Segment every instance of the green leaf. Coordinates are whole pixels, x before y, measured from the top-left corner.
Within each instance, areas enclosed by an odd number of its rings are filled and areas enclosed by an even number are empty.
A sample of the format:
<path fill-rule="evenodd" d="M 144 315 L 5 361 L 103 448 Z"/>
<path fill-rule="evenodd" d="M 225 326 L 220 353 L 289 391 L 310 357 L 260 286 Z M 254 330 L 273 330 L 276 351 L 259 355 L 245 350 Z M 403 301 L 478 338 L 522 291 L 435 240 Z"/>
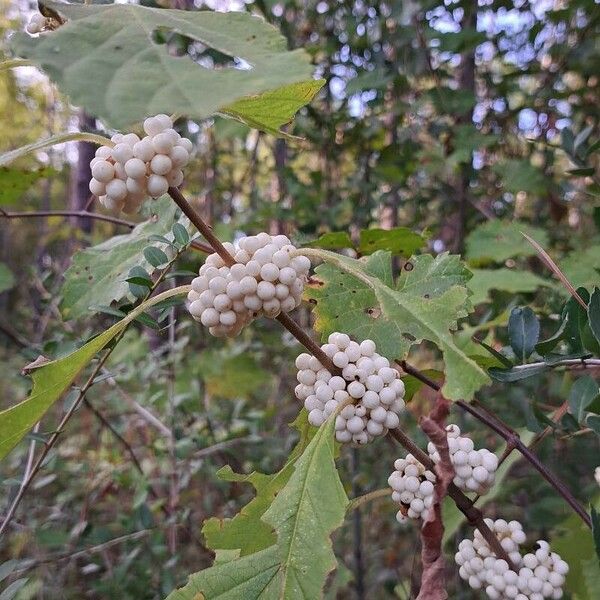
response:
<path fill-rule="evenodd" d="M 190 238 L 187 229 L 180 223 L 175 223 L 172 228 L 174 239 L 180 246 L 186 246 L 189 242 Z"/>
<path fill-rule="evenodd" d="M 212 567 L 191 576 L 186 586 L 169 595 L 168 600 L 197 600 L 201 598 L 219 598 L 223 600 L 313 600 L 322 597 L 326 575 L 335 568 L 336 562 L 329 535 L 343 523 L 348 500 L 336 469 L 334 460 L 335 444 L 333 439 L 334 419 L 329 419 L 318 431 L 294 465 L 292 475 L 262 516 L 262 520 L 273 528 L 277 536 L 277 543 L 267 548 Z"/>
<path fill-rule="evenodd" d="M 0 594 L 0 600 L 12 600 L 16 597 L 18 593 L 28 582 L 30 578 L 24 577 L 26 578 L 20 578 L 14 581 L 6 588 Z"/>
<path fill-rule="evenodd" d="M 489 371 L 490 376 L 494 379 L 502 382 L 509 383 L 522 380 L 539 374 L 549 370 L 550 366 L 544 363 L 518 366 L 508 370 L 496 368 L 491 368 Z"/>
<path fill-rule="evenodd" d="M 570 569 L 566 579 L 565 589 L 569 591 L 574 600 L 597 600 L 600 587 L 600 569 L 595 551 L 594 539 L 590 530 L 577 515 L 573 515 L 564 521 L 556 525 L 556 530 L 552 540 L 552 549 L 560 555 L 569 565 Z"/>
<path fill-rule="evenodd" d="M 52 176 L 56 172 L 50 168 L 42 168 L 35 170 L 21 170 L 12 168 L 0 167 L 0 204 L 4 207 L 15 204 L 21 197 L 34 183 L 40 179 Z"/>
<path fill-rule="evenodd" d="M 0 263 L 0 293 L 10 289 L 15 286 L 15 278 L 12 272 L 4 263 Z"/>
<path fill-rule="evenodd" d="M 280 127 L 292 121 L 293 117 L 300 108 L 311 101 L 324 84 L 326 80 L 321 79 L 317 80 L 311 80 L 284 86 L 271 91 L 245 98 L 228 105 L 220 111 L 222 114 L 229 115 L 250 126 L 277 136 L 293 137 L 279 131 Z"/>
<path fill-rule="evenodd" d="M 472 274 L 466 267 L 458 255 L 451 255 L 447 253 L 443 253 L 435 257 L 427 254 L 413 257 L 404 265 L 396 286 L 398 290 L 409 294 L 427 297 L 437 297 L 454 286 L 465 286 L 471 278 Z"/>
<path fill-rule="evenodd" d="M 576 250 L 572 252 L 560 262 L 560 266 L 567 279 L 572 283 L 575 288 L 581 287 L 590 288 L 598 284 L 600 277 L 600 244 L 596 244 L 580 250 Z M 564 293 L 568 293 L 565 289 Z"/>
<path fill-rule="evenodd" d="M 508 329 L 508 333 L 511 346 L 517 357 L 523 364 L 530 355 L 531 355 L 539 338 L 540 326 L 538 318 L 532 310 L 528 307 L 517 307 L 512 310 L 509 318 Z"/>
<path fill-rule="evenodd" d="M 500 263 L 513 256 L 531 256 L 536 254 L 535 250 L 520 233 L 524 231 L 544 247 L 548 242 L 548 236 L 545 230 L 532 227 L 524 223 L 494 219 L 484 223 L 470 233 L 466 240 L 466 257 L 474 263 L 495 262 Z"/>
<path fill-rule="evenodd" d="M 71 5 L 47 1 L 42 4 L 67 18 L 67 22 L 55 31 L 36 38 L 23 34 L 15 34 L 13 44 L 16 54 L 29 59 L 47 72 L 74 104 L 80 105 L 112 126 L 119 128 L 160 112 L 176 113 L 201 120 L 218 112 L 226 112 L 268 131 L 290 120 L 294 112 L 314 95 L 322 83 L 311 80 L 312 70 L 308 54 L 302 50 L 287 51 L 285 39 L 275 28 L 259 18 L 243 12 L 184 11 L 123 4 L 99 5 Z M 211 69 L 195 63 L 190 56 L 179 57 L 171 55 L 167 44 L 157 44 L 152 35 L 159 30 L 163 33 L 176 32 L 226 57 L 230 63 L 224 67 Z M 278 89 L 292 84 L 303 84 L 298 88 Z"/>
<path fill-rule="evenodd" d="M 600 288 L 596 287 L 593 291 L 588 306 L 588 316 L 590 328 L 596 340 L 600 343 Z M 1 291 L 1 284 L 0 289 Z"/>
<path fill-rule="evenodd" d="M 269 372 L 263 369 L 249 353 L 243 353 L 232 356 L 224 351 L 204 350 L 198 357 L 198 369 L 204 380 L 209 395 L 229 399 L 233 398 L 246 397 L 260 389 L 267 390 L 271 378 Z"/>
<path fill-rule="evenodd" d="M 425 238 L 421 235 L 408 228 L 400 227 L 386 230 L 377 228 L 361 230 L 359 245 L 357 249 L 360 254 L 365 255 L 372 254 L 379 250 L 386 250 L 390 252 L 394 255 L 409 257 L 425 245 Z"/>
<path fill-rule="evenodd" d="M 268 475 L 257 472 L 253 472 L 247 475 L 238 475 L 227 465 L 216 473 L 223 480 L 241 483 L 249 483 L 256 489 L 256 496 L 231 519 L 210 518 L 204 523 L 202 531 L 208 547 L 216 552 L 237 550 L 241 557 L 267 548 L 276 543 L 277 538 L 271 526 L 265 523 L 261 518 L 293 473 L 294 464 L 304 451 L 317 430 L 308 425 L 307 412 L 303 409 L 291 425 L 300 432 L 300 438 L 282 469 L 273 475 Z"/>
<path fill-rule="evenodd" d="M 600 436 L 600 416 L 596 415 L 588 415 L 586 419 L 586 425 L 591 429 L 599 436 Z"/>
<path fill-rule="evenodd" d="M 329 232 L 322 235 L 317 239 L 303 245 L 303 246 L 327 249 L 354 248 L 354 246 L 347 232 Z"/>
<path fill-rule="evenodd" d="M 505 268 L 497 269 L 471 269 L 473 276 L 467 285 L 474 294 L 469 298 L 474 305 L 490 301 L 490 291 L 493 289 L 513 294 L 522 293 L 531 293 L 536 291 L 539 287 L 552 285 L 548 281 L 538 276 L 527 271 L 522 271 Z"/>
<path fill-rule="evenodd" d="M 569 396 L 569 403 L 570 411 L 579 424 L 583 419 L 586 408 L 596 399 L 600 391 L 598 385 L 592 377 L 586 375 L 576 380 L 572 385 Z"/>
<path fill-rule="evenodd" d="M 557 331 L 549 338 L 538 343 L 536 349 L 540 354 L 545 355 L 549 354 L 557 345 L 561 341 L 565 341 L 569 346 L 570 354 L 580 354 L 584 349 L 584 345 L 582 339 L 582 333 L 588 325 L 587 313 L 579 303 L 571 296 L 565 304 L 561 316 L 561 323 Z M 576 291 L 583 300 L 587 303 L 589 299 L 589 292 L 583 288 L 578 288 Z"/>
<path fill-rule="evenodd" d="M 111 140 L 100 135 L 84 132 L 75 132 L 60 134 L 47 138 L 43 139 L 0 155 L 0 167 L 7 165 L 21 157 L 45 148 L 71 141 L 88 141 L 100 145 L 112 145 Z"/>
<path fill-rule="evenodd" d="M 447 398 L 454 400 L 462 398 L 469 400 L 478 389 L 490 381 L 485 371 L 456 346 L 450 331 L 456 328 L 457 319 L 466 315 L 467 289 L 454 285 L 437 296 L 427 298 L 420 294 L 392 289 L 391 254 L 380 250 L 366 259 L 356 260 L 323 250 L 306 249 L 302 252 L 311 257 L 329 262 L 316 268 L 315 282 L 307 287 L 305 294 L 315 305 L 316 318 L 315 327 L 325 338 L 333 331 L 344 331 L 358 340 L 373 339 L 377 345 L 378 352 L 392 360 L 405 358 L 412 345 L 426 339 L 437 345 L 444 354 L 446 379 L 442 391 Z M 429 282 L 430 289 L 435 289 L 435 283 Z M 421 290 L 422 286 L 415 286 L 415 290 Z"/>
<path fill-rule="evenodd" d="M 150 265 L 157 268 L 161 266 L 166 264 L 169 260 L 167 256 L 163 251 L 158 248 L 153 246 L 149 246 L 144 249 L 143 253 L 146 260 Z"/>
<path fill-rule="evenodd" d="M 129 297 L 130 289 L 126 279 L 138 273 L 129 273 L 133 267 L 139 266 L 151 274 L 154 270 L 141 254 L 147 246 L 149 235 L 170 232 L 174 221 L 176 206 L 169 198 L 163 198 L 152 205 L 157 217 L 137 225 L 130 233 L 113 237 L 95 246 L 78 251 L 73 258 L 72 264 L 65 273 L 65 282 L 62 289 L 63 297 L 60 307 L 64 319 L 76 319 L 87 315 L 90 306 L 98 304 L 109 305 L 113 302 Z"/>
<path fill-rule="evenodd" d="M 146 310 L 158 302 L 175 295 L 187 293 L 189 286 L 182 288 L 175 288 L 156 296 L 141 304 L 124 318 L 77 350 L 57 360 L 49 362 L 32 371 L 33 388 L 27 399 L 5 410 L 0 412 L 0 459 L 7 455 L 36 423 L 41 419 L 46 412 L 69 388 L 77 377 L 99 351 L 103 348 L 131 322 Z"/>
<path fill-rule="evenodd" d="M 516 193 L 523 191 L 535 194 L 543 193 L 547 189 L 548 181 L 546 176 L 543 171 L 523 160 L 514 159 L 501 162 L 494 165 L 493 169 L 500 177 L 504 188 L 509 192 Z"/>

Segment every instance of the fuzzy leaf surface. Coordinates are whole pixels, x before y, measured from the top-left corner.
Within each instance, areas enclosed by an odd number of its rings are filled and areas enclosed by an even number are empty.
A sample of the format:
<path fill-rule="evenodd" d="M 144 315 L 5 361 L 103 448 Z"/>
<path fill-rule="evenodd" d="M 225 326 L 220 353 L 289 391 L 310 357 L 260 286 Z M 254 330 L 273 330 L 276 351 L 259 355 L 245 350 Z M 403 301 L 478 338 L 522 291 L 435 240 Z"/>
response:
<path fill-rule="evenodd" d="M 448 399 L 472 399 L 473 393 L 490 381 L 485 371 L 456 346 L 450 331 L 456 328 L 457 319 L 466 315 L 467 288 L 457 285 L 448 286 L 442 283 L 438 286 L 432 281 L 418 284 L 420 277 L 414 276 L 414 293 L 407 292 L 412 288 L 410 280 L 404 282 L 402 291 L 393 289 L 390 253 L 377 252 L 366 259 L 357 260 L 323 250 L 306 249 L 302 252 L 310 257 L 324 260 L 326 264 L 317 267 L 315 280 L 306 290 L 305 294 L 315 305 L 316 319 L 315 326 L 325 339 L 332 331 L 344 331 L 358 340 L 371 339 L 375 341 L 379 353 L 391 360 L 405 358 L 411 346 L 427 339 L 438 346 L 444 355 L 446 380 L 442 391 Z M 441 291 L 438 295 L 427 297 L 424 289 Z"/>
<path fill-rule="evenodd" d="M 148 237 L 152 235 L 169 235 L 175 218 L 176 206 L 170 199 L 165 198 L 158 201 L 153 207 L 154 216 L 138 225 L 129 233 L 113 237 L 95 246 L 78 251 L 73 257 L 72 263 L 65 273 L 65 281 L 62 289 L 63 297 L 60 307 L 64 319 L 75 319 L 88 315 L 90 305 L 109 305 L 113 302 L 130 296 L 130 287 L 126 280 L 130 277 L 129 272 L 134 267 L 141 267 L 151 275 L 155 268 L 144 258 L 143 252 L 146 247 L 165 246 L 154 242 L 149 242 Z"/>
<path fill-rule="evenodd" d="M 301 50 L 287 51 L 284 37 L 263 19 L 241 12 L 188 11 L 153 8 L 131 4 L 87 5 L 66 4 L 46 1 L 43 5 L 65 17 L 67 22 L 53 32 L 34 38 L 23 33 L 14 36 L 13 46 L 16 53 L 40 66 L 73 102 L 117 128 L 140 121 L 149 115 L 159 113 L 177 113 L 201 120 L 222 111 L 244 120 L 252 126 L 272 130 L 289 121 L 300 107 L 312 98 L 322 85 L 312 80 L 312 69 L 308 54 Z M 155 35 L 176 32 L 204 45 L 226 57 L 227 65 L 212 69 L 194 62 L 190 56 L 176 57 L 168 53 L 168 44 L 158 44 Z M 306 85 L 301 89 L 289 88 L 277 97 L 276 89 L 302 82 Z"/>

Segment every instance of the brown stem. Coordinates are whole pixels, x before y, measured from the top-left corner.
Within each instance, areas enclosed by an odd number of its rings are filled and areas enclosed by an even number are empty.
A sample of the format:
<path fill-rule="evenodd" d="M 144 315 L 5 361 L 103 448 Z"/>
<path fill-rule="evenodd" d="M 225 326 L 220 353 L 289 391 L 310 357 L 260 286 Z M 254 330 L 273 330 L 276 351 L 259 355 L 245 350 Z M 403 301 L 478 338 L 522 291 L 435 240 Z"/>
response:
<path fill-rule="evenodd" d="M 451 483 L 448 487 L 448 494 L 455 503 L 457 507 L 466 517 L 470 524 L 478 529 L 496 556 L 502 558 L 507 561 L 512 570 L 516 570 L 508 555 L 497 538 L 484 521 L 482 513 L 479 509 L 473 506 L 471 501 L 455 484 Z M 435 468 L 435 464 L 424 451 L 411 440 L 400 428 L 389 431 L 391 435 L 420 462 L 428 469 L 433 471 Z"/>
<path fill-rule="evenodd" d="M 591 529 L 591 518 L 587 512 L 574 497 L 570 491 L 540 460 L 520 439 L 517 433 L 504 423 L 495 415 L 491 414 L 485 408 L 481 410 L 468 403 L 459 400 L 454 403 L 491 429 L 506 441 L 508 445 L 507 452 L 514 448 L 523 456 L 562 497 Z M 428 378 L 419 371 L 405 362 L 400 360 L 399 364 L 403 370 L 421 381 L 433 389 L 439 390 L 441 386 Z"/>
<path fill-rule="evenodd" d="M 517 433 L 513 431 L 495 417 L 488 414 L 469 404 L 461 401 L 455 403 L 464 410 L 472 415 L 514 446 L 522 455 L 563 498 L 569 505 L 582 519 L 587 526 L 591 528 L 591 520 L 590 516 L 584 508 L 580 505 L 571 492 L 540 460 L 536 454 L 521 441 Z"/>
<path fill-rule="evenodd" d="M 85 211 L 65 210 L 34 211 L 18 212 L 7 212 L 0 207 L 0 218 L 14 219 L 29 218 L 38 218 L 58 216 L 86 218 L 99 220 L 127 227 L 131 229 L 135 227 L 137 223 L 118 218 L 114 216 Z M 212 253 L 212 247 L 199 241 L 194 241 L 189 245 L 194 249 L 206 253 Z"/>
<path fill-rule="evenodd" d="M 235 264 L 235 259 L 227 250 L 200 216 L 193 208 L 178 189 L 171 187 L 168 193 L 198 230 L 207 240 L 214 249 L 228 266 Z M 318 344 L 296 323 L 286 313 L 282 313 L 276 318 L 311 354 L 317 358 L 325 368 L 333 374 L 340 374 L 341 372 L 332 362 L 330 358 L 323 352 Z"/>
<path fill-rule="evenodd" d="M 0 212 L 0 218 L 12 219 L 31 218 L 37 218 L 57 216 L 84 218 L 94 219 L 133 228 L 136 224 L 113 216 L 90 212 L 82 210 L 59 210 L 37 211 L 9 212 L 2 210 Z"/>
<path fill-rule="evenodd" d="M 171 197 L 179 207 L 209 243 L 212 248 L 223 260 L 227 266 L 231 266 L 235 264 L 235 260 L 215 235 L 212 230 L 201 218 L 178 189 L 174 187 L 170 187 L 168 192 Z"/>

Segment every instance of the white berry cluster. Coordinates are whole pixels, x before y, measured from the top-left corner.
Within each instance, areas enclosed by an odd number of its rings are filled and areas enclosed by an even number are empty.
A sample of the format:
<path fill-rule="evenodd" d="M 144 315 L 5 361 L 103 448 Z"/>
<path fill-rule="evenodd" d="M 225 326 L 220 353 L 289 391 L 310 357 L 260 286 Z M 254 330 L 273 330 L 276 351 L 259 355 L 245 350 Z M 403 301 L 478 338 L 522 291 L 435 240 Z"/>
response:
<path fill-rule="evenodd" d="M 144 120 L 143 128 L 147 135 L 141 139 L 134 133 L 112 135 L 111 140 L 115 143 L 114 147 L 102 146 L 96 151 L 95 157 L 91 162 L 92 178 L 89 185 L 90 192 L 98 197 L 101 203 L 110 210 L 132 213 L 138 211 L 145 198 L 150 197 L 157 198 L 166 193 L 169 187 L 176 187 L 182 184 L 184 178 L 182 168 L 188 163 L 192 149 L 191 141 L 182 137 L 174 130 L 172 119 L 163 113 Z"/>
<path fill-rule="evenodd" d="M 456 486 L 464 492 L 475 492 L 482 495 L 488 492 L 495 482 L 495 473 L 498 467 L 498 459 L 495 454 L 484 448 L 475 451 L 473 441 L 469 438 L 460 436 L 460 430 L 457 425 L 451 424 L 446 427 L 448 444 L 451 461 L 455 469 L 455 477 L 453 481 Z M 440 462 L 440 457 L 434 445 L 429 441 L 428 450 L 430 458 L 436 463 Z"/>
<path fill-rule="evenodd" d="M 26 26 L 26 30 L 29 34 L 33 35 L 41 32 L 49 28 L 53 25 L 53 21 L 39 13 L 34 13 Z"/>
<path fill-rule="evenodd" d="M 479 531 L 475 531 L 474 540 L 466 539 L 461 541 L 454 559 L 459 567 L 459 575 L 474 589 L 485 589 L 487 596 L 493 600 L 531 600 L 560 599 L 563 594 L 562 589 L 569 569 L 568 565 L 558 554 L 551 552 L 549 544 L 544 540 L 537 541 L 537 548 L 534 552 L 521 555 L 518 547 L 525 542 L 526 537 L 521 524 L 517 521 L 510 521 L 485 519 L 486 523 L 496 536 L 517 570 L 512 570 L 506 560 L 497 557 Z"/>
<path fill-rule="evenodd" d="M 313 426 L 320 426 L 337 408 L 341 403 L 351 398 L 353 402 L 343 408 L 336 418 L 335 427 L 337 441 L 345 443 L 364 444 L 373 440 L 376 436 L 385 435 L 389 429 L 398 427 L 400 413 L 404 407 L 404 385 L 395 369 L 391 368 L 388 360 L 376 352 L 376 344 L 371 340 L 365 340 L 359 344 L 345 334 L 336 332 L 330 335 L 327 343 L 321 346 L 322 350 L 342 372 L 342 376 L 333 376 L 315 357 L 305 353 L 299 355 L 296 360 L 298 384 L 295 389 L 295 394 L 309 412 L 308 419 Z"/>
<path fill-rule="evenodd" d="M 271 318 L 291 311 L 300 305 L 301 297 L 310 267 L 310 260 L 304 256 L 289 256 L 296 249 L 285 235 L 272 236 L 264 232 L 251 236 L 240 239 L 237 247 L 230 243 L 224 243 L 225 247 L 237 262 L 229 268 L 218 254 L 210 254 L 200 269 L 199 274 L 192 282 L 192 289 L 188 295 L 190 314 L 208 328 L 215 337 L 231 337 L 237 335 L 245 325 L 261 315 Z"/>
<path fill-rule="evenodd" d="M 435 474 L 418 461 L 410 452 L 405 459 L 397 459 L 394 464 L 395 471 L 388 477 L 388 483 L 392 489 L 392 499 L 400 504 L 400 509 L 396 515 L 397 522 L 404 522 L 407 518 L 414 519 L 426 519 L 434 500 L 434 484 L 436 480 Z"/>

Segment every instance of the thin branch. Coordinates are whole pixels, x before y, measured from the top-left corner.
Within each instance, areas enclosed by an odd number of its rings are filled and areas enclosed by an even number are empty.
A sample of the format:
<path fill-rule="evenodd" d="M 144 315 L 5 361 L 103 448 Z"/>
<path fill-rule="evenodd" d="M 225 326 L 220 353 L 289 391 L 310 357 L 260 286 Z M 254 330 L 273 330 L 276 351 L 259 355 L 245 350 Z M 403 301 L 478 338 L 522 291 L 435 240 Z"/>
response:
<path fill-rule="evenodd" d="M 507 442 L 508 446 L 505 457 L 515 448 L 521 454 L 563 498 L 590 528 L 591 526 L 591 518 L 587 512 L 574 497 L 570 491 L 540 460 L 520 439 L 518 434 L 500 420 L 497 416 L 479 409 L 463 401 L 456 401 L 455 404 L 494 431 Z M 441 386 L 424 375 L 419 370 L 412 367 L 405 361 L 400 361 L 400 365 L 404 371 L 415 377 L 433 389 L 440 391 Z"/>
<path fill-rule="evenodd" d="M 469 523 L 478 529 L 497 557 L 503 558 L 509 565 L 512 564 L 510 558 L 501 545 L 498 539 L 484 521 L 483 516 L 480 510 L 472 505 L 471 501 L 455 484 L 451 483 L 448 487 L 448 494 L 455 503 L 457 507 L 466 517 Z M 420 462 L 428 469 L 433 471 L 435 468 L 435 464 L 424 451 L 411 440 L 400 428 L 389 431 L 391 435 Z"/>
<path fill-rule="evenodd" d="M 12 219 L 31 218 L 38 218 L 58 216 L 70 217 L 87 218 L 99 220 L 132 228 L 137 224 L 109 215 L 85 211 L 67 210 L 30 211 L 18 212 L 8 212 L 0 208 L 0 218 Z"/>
<path fill-rule="evenodd" d="M 70 552 L 57 554 L 38 559 L 34 559 L 26 562 L 25 566 L 14 571 L 14 574 L 21 574 L 41 565 L 66 560 L 71 560 L 104 551 L 112 547 L 127 541 L 131 541 L 140 539 L 152 533 L 155 529 L 146 529 L 117 537 L 97 545 L 82 549 Z"/>
<path fill-rule="evenodd" d="M 600 368 L 600 359 L 582 358 L 576 359 L 566 359 L 555 362 L 551 364 L 541 361 L 519 365 L 512 366 L 512 371 L 525 371 L 543 366 L 547 366 L 553 369 L 559 367 L 565 367 L 569 370 L 586 369 L 595 369 Z"/>
<path fill-rule="evenodd" d="M 33 466 L 27 479 L 24 479 L 0 527 L 0 536 L 4 533 L 22 499 L 27 491 L 31 483 L 41 468 L 48 455 L 53 448 L 68 422 L 79 407 L 87 391 L 100 370 L 112 352 L 110 348 L 100 360 L 95 368 L 81 389 L 77 397 L 64 415 L 55 431 L 51 435 L 48 439 L 42 451 Z"/>
<path fill-rule="evenodd" d="M 32 467 L 28 478 L 24 480 L 0 526 L 0 536 L 4 533 L 29 487 L 31 483 L 43 465 L 47 457 L 57 442 L 61 434 L 71 418 L 83 401 L 86 393 L 93 384 L 96 377 L 126 332 L 130 323 L 115 337 L 115 342 L 107 351 L 95 367 L 83 386 L 81 387 L 78 395 L 61 420 L 58 426 L 48 439 L 42 451 Z M 148 299 L 162 282 L 167 273 L 179 256 L 179 251 L 170 261 L 149 290 L 144 299 Z"/>
<path fill-rule="evenodd" d="M 575 498 L 571 492 L 541 461 L 536 454 L 531 451 L 520 439 L 517 433 L 513 431 L 509 428 L 496 417 L 482 411 L 470 404 L 458 400 L 456 404 L 479 420 L 502 437 L 518 451 L 563 498 L 581 518 L 587 526 L 591 528 L 591 517 Z"/>
<path fill-rule="evenodd" d="M 363 505 L 372 501 L 390 496 L 392 492 L 391 488 L 382 488 L 362 495 L 352 499 L 347 507 L 346 512 L 348 513 L 362 506 Z"/>
<path fill-rule="evenodd" d="M 171 197 L 198 230 L 207 240 L 218 255 L 222 258 L 226 265 L 230 266 L 236 263 L 234 258 L 227 250 L 220 241 L 214 234 L 212 230 L 203 220 L 177 188 L 171 187 L 168 192 Z M 330 358 L 323 352 L 318 344 L 309 336 L 285 313 L 282 313 L 276 318 L 295 338 L 333 374 L 340 374 L 341 372 L 332 362 Z"/>
<path fill-rule="evenodd" d="M 172 431 L 157 417 L 148 409 L 140 404 L 123 388 L 110 373 L 109 369 L 103 368 L 103 373 L 110 375 L 105 381 L 110 386 L 116 388 L 125 401 L 131 405 L 134 411 L 167 438 L 171 438 L 173 435 Z"/>
<path fill-rule="evenodd" d="M 132 447 L 127 441 L 112 425 L 101 412 L 97 410 L 95 406 L 86 398 L 84 398 L 83 403 L 109 432 L 114 436 L 123 447 L 129 456 L 133 464 L 140 474 L 145 475 L 142 467 Z"/>
<path fill-rule="evenodd" d="M 107 222 L 133 229 L 138 223 L 129 221 L 109 215 L 86 211 L 64 210 L 35 211 L 13 212 L 9 212 L 0 207 L 0 218 L 12 219 L 52 217 L 57 216 L 69 217 L 88 218 Z M 192 241 L 190 246 L 194 249 L 204 253 L 212 253 L 212 247 L 199 241 Z"/>

